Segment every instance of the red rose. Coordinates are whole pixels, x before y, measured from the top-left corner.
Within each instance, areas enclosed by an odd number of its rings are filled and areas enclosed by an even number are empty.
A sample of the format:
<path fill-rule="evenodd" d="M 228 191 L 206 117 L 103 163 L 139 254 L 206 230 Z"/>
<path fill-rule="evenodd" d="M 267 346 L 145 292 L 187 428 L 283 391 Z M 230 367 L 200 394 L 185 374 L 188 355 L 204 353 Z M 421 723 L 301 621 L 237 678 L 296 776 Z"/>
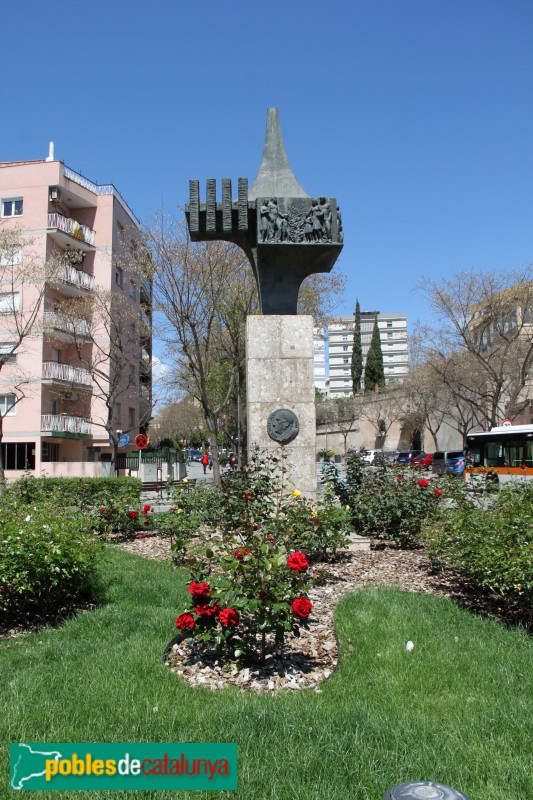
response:
<path fill-rule="evenodd" d="M 287 564 L 293 572 L 305 572 L 308 568 L 309 564 L 307 558 L 303 553 L 299 552 L 295 552 L 288 557 Z"/>
<path fill-rule="evenodd" d="M 195 598 L 205 598 L 209 597 L 210 593 L 210 585 L 206 582 L 199 582 L 193 581 L 188 587 L 188 592 Z"/>
<path fill-rule="evenodd" d="M 309 617 L 313 605 L 306 597 L 299 597 L 294 600 L 291 605 L 294 614 L 300 618 L 305 619 Z"/>
<path fill-rule="evenodd" d="M 527 465 L 524 463 L 523 462 L 520 466 L 520 468 L 524 470 L 527 469 Z"/>
<path fill-rule="evenodd" d="M 241 560 L 247 555 L 251 553 L 251 551 L 247 548 L 243 547 L 236 550 L 235 550 L 234 554 L 235 558 Z"/>
<path fill-rule="evenodd" d="M 169 511 L 174 511 L 175 509 L 175 507 L 171 507 L 170 506 Z"/>
<path fill-rule="evenodd" d="M 434 493 L 435 497 L 439 497 L 442 496 L 442 489 L 438 488 L 434 490 Z"/>
<path fill-rule="evenodd" d="M 195 620 L 192 614 L 187 612 L 179 616 L 176 621 L 176 628 L 184 631 L 188 629 L 193 629 L 195 626 Z"/>
<path fill-rule="evenodd" d="M 210 617 L 215 615 L 219 612 L 220 608 L 215 604 L 211 606 L 207 604 L 197 604 L 195 607 L 195 613 L 200 616 L 205 617 Z"/>
<path fill-rule="evenodd" d="M 100 507 L 99 511 L 100 513 L 104 513 L 106 511 L 105 507 Z"/>
<path fill-rule="evenodd" d="M 423 488 L 427 487 L 429 484 L 427 480 L 425 479 L 421 479 L 418 481 L 418 485 Z"/>
<path fill-rule="evenodd" d="M 134 511 L 128 511 L 126 515 L 127 517 L 131 519 L 135 519 L 139 516 L 138 512 Z"/>
<path fill-rule="evenodd" d="M 144 521 L 144 526 L 149 526 L 150 524 L 151 523 L 147 520 Z"/>
<path fill-rule="evenodd" d="M 145 504 L 143 507 L 143 511 L 146 512 L 150 511 L 151 509 L 151 505 L 149 504 Z"/>
<path fill-rule="evenodd" d="M 398 481 L 402 481 L 403 480 L 403 476 L 401 475 L 397 475 L 397 479 Z"/>
<path fill-rule="evenodd" d="M 218 614 L 218 618 L 221 623 L 223 627 L 232 627 L 236 626 L 239 622 L 240 618 L 238 613 L 233 609 L 229 608 L 225 608 L 220 610 Z"/>
<path fill-rule="evenodd" d="M 144 533 L 140 533 L 139 535 L 138 533 L 138 538 L 143 539 L 148 537 L 148 534 Z"/>
<path fill-rule="evenodd" d="M 247 501 L 251 499 L 252 496 L 250 492 L 249 494 L 248 492 L 243 494 L 243 499 Z"/>

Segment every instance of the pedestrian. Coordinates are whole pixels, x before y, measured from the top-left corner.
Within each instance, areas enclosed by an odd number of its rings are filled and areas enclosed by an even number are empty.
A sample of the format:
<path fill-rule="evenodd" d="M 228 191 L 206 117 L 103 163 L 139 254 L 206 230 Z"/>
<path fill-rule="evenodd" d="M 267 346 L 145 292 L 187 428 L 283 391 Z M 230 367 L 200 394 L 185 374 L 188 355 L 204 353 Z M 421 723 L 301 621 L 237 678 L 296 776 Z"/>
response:
<path fill-rule="evenodd" d="M 230 468 L 233 470 L 235 470 L 237 465 L 237 460 L 235 455 L 233 453 L 230 457 L 229 461 L 230 463 Z"/>
<path fill-rule="evenodd" d="M 203 470 L 204 474 L 206 474 L 207 466 L 209 463 L 209 456 L 207 452 L 204 452 L 203 456 L 202 454 L 201 462 L 203 466 Z"/>

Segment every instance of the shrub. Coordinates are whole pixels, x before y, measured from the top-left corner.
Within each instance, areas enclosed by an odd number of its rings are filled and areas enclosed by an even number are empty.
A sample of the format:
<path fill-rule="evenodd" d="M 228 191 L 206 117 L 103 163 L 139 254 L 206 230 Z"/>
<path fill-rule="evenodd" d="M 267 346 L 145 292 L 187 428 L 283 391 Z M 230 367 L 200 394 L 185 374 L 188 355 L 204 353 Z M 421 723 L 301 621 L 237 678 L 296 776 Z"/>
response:
<path fill-rule="evenodd" d="M 348 459 L 347 478 L 345 482 L 339 480 L 333 481 L 333 488 L 342 503 L 350 507 L 351 521 L 357 532 L 369 535 L 383 536 L 404 545 L 411 545 L 416 541 L 424 520 L 432 518 L 436 512 L 442 498 L 449 495 L 454 485 L 451 481 L 421 478 L 411 470 L 390 469 L 386 465 L 373 470 L 364 466 L 358 454 L 353 454 Z"/>
<path fill-rule="evenodd" d="M 218 515 L 218 529 L 211 519 L 209 537 L 218 534 L 218 539 L 205 548 L 201 548 L 192 560 L 190 593 L 193 602 L 178 616 L 176 624 L 179 630 L 192 633 L 198 641 L 212 644 L 233 656 L 264 660 L 268 644 L 281 648 L 287 631 L 298 635 L 301 626 L 306 625 L 312 606 L 306 595 L 309 579 L 307 575 L 308 558 L 302 553 L 289 553 L 282 534 L 287 520 L 286 510 L 289 506 L 298 507 L 294 502 L 301 495 L 296 489 L 287 500 L 283 463 L 272 457 L 262 458 L 256 453 L 247 468 L 238 474 L 230 476 L 223 482 Z M 303 508 L 309 520 L 310 509 L 302 503 Z"/>
<path fill-rule="evenodd" d="M 497 494 L 479 501 L 465 496 L 458 498 L 454 507 L 441 509 L 437 517 L 426 523 L 423 528 L 422 537 L 434 566 L 451 568 L 475 585 L 496 593 L 510 603 L 530 609 L 533 601 L 533 483 L 511 484 Z"/>
<path fill-rule="evenodd" d="M 354 531 L 351 522 L 349 508 L 340 506 L 336 501 L 333 491 L 329 488 L 325 491 L 323 499 L 314 504 L 304 498 L 293 498 L 291 502 L 282 506 L 278 517 L 273 535 L 289 549 L 303 550 L 312 558 L 319 560 L 324 560 L 335 555 L 338 549 L 346 547 L 349 541 L 349 534 Z"/>
<path fill-rule="evenodd" d="M 59 498 L 62 506 L 73 506 L 83 509 L 88 509 L 96 507 L 117 506 L 129 503 L 138 505 L 140 501 L 141 483 L 140 479 L 127 477 L 107 478 L 36 478 L 32 476 L 25 476 L 11 486 L 9 491 L 18 499 L 29 504 L 36 504 L 52 497 Z"/>
<path fill-rule="evenodd" d="M 0 539 L 0 604 L 5 614 L 12 615 L 18 613 L 31 603 L 44 610 L 57 608 L 73 595 L 91 594 L 95 586 L 95 568 L 100 546 L 88 528 L 86 518 L 49 503 L 32 506 L 4 498 Z"/>

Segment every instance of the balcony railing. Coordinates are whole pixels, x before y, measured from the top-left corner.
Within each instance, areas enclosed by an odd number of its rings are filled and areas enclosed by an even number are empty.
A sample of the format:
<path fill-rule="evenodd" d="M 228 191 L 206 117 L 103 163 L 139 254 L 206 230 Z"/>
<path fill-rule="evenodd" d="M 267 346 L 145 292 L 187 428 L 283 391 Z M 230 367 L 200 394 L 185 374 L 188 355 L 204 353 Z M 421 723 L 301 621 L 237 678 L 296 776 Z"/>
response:
<path fill-rule="evenodd" d="M 46 380 L 58 380 L 88 386 L 92 386 L 92 381 L 91 374 L 85 369 L 55 362 L 43 362 L 42 369 L 42 378 Z"/>
<path fill-rule="evenodd" d="M 91 434 L 91 421 L 80 417 L 64 415 L 45 414 L 41 416 L 41 431 L 56 431 L 80 434 Z"/>
<path fill-rule="evenodd" d="M 61 269 L 58 275 L 59 280 L 73 285 L 82 289 L 91 290 L 94 288 L 94 277 L 74 267 L 69 266 Z"/>
<path fill-rule="evenodd" d="M 49 311 L 45 311 L 43 317 L 44 327 L 48 330 L 59 330 L 73 335 L 85 337 L 90 337 L 90 328 L 88 322 L 82 319 L 70 319 L 56 312 Z"/>
<path fill-rule="evenodd" d="M 151 330 L 151 321 L 147 314 L 146 313 L 142 308 L 139 308 L 139 313 L 140 319 L 143 325 L 150 330 Z"/>
<path fill-rule="evenodd" d="M 58 213 L 48 214 L 48 230 L 59 230 L 86 244 L 94 246 L 95 240 L 95 232 L 86 226 L 79 223 L 75 220 Z"/>

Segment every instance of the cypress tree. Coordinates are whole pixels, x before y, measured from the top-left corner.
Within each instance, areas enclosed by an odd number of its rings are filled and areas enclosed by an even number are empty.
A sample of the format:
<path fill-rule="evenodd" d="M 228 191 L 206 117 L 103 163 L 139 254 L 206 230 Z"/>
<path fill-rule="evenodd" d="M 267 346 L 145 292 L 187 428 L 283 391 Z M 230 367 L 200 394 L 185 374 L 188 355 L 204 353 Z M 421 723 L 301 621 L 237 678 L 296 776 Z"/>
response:
<path fill-rule="evenodd" d="M 385 379 L 380 335 L 376 316 L 370 345 L 367 357 L 364 376 L 364 382 L 365 392 L 370 392 L 375 390 L 377 385 L 380 389 L 385 389 Z"/>
<path fill-rule="evenodd" d="M 361 327 L 360 305 L 358 300 L 356 300 L 355 319 L 351 365 L 351 372 L 353 391 L 354 396 L 361 390 L 361 380 L 363 372 L 363 355 L 362 350 Z"/>

